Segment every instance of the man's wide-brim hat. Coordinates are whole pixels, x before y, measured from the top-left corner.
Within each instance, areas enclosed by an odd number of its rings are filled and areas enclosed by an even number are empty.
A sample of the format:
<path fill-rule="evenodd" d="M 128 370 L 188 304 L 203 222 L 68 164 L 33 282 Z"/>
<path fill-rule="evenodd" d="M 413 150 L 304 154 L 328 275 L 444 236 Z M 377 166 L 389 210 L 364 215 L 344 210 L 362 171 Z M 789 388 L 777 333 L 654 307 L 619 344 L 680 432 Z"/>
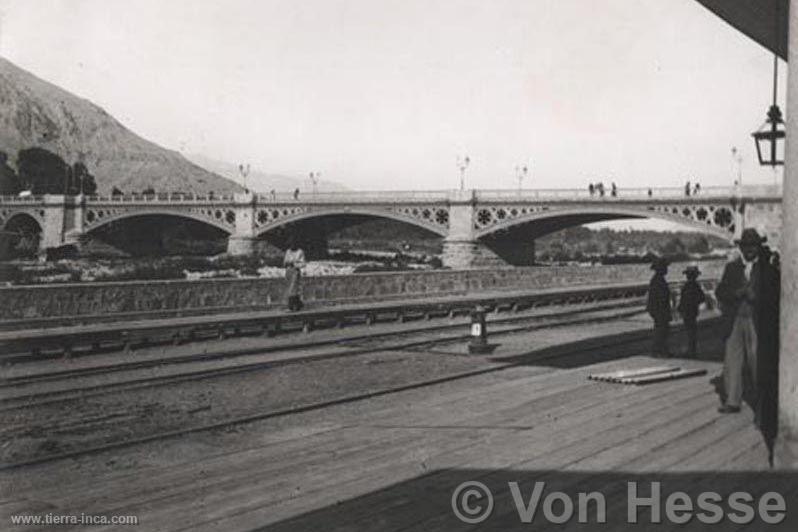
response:
<path fill-rule="evenodd" d="M 689 275 L 689 274 L 698 275 L 701 273 L 698 267 L 699 266 L 692 265 L 687 267 L 683 270 L 683 273 Z"/>
<path fill-rule="evenodd" d="M 743 231 L 740 238 L 735 240 L 735 243 L 740 246 L 751 245 L 758 245 L 763 243 L 767 241 L 767 238 L 759 235 L 759 234 L 756 230 L 752 228 L 748 228 Z"/>
<path fill-rule="evenodd" d="M 653 270 L 658 270 L 667 268 L 670 262 L 664 257 L 657 257 L 652 261 L 651 268 Z"/>

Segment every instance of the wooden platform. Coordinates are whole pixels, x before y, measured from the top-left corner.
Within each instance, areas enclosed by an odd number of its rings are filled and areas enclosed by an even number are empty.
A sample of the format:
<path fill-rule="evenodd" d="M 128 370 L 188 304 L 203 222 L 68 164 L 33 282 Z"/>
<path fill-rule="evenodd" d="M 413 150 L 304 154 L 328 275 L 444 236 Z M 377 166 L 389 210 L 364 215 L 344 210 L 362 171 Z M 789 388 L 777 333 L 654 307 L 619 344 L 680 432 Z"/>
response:
<path fill-rule="evenodd" d="M 278 420 L 254 424 L 235 434 L 216 434 L 129 451 L 128 455 L 94 457 L 94 462 L 68 462 L 37 467 L 2 477 L 2 482 L 15 482 L 15 490 L 3 492 L 2 512 L 5 526 L 11 513 L 53 513 L 137 514 L 140 524 L 127 530 L 386 530 L 471 530 L 452 511 L 452 493 L 460 483 L 477 480 L 487 485 L 494 495 L 493 514 L 480 526 L 487 530 L 550 530 L 539 511 L 533 524 L 520 523 L 507 482 L 517 482 L 527 498 L 535 481 L 546 481 L 546 493 L 558 489 L 575 496 L 578 491 L 600 491 L 607 499 L 607 521 L 600 530 L 665 530 L 677 527 L 671 523 L 633 527 L 626 524 L 627 482 L 639 481 L 641 495 L 647 495 L 651 481 L 662 481 L 663 499 L 674 490 L 693 494 L 710 489 L 724 495 L 743 488 L 756 496 L 768 490 L 780 491 L 787 500 L 788 520 L 780 525 L 764 528 L 755 520 L 751 530 L 795 530 L 798 507 L 798 476 L 793 472 L 769 472 L 765 447 L 747 408 L 739 415 L 718 415 L 718 399 L 708 375 L 635 387 L 588 380 L 589 373 L 656 365 L 656 360 L 641 356 L 570 369 L 530 365 Z M 708 369 L 710 377 L 719 370 L 718 363 L 680 360 L 681 364 Z M 579 523 L 575 516 L 565 528 L 592 530 L 599 526 Z M 694 520 L 686 528 L 704 531 L 708 526 Z M 725 521 L 710 530 L 739 530 Z M 99 525 L 88 530 L 107 530 Z"/>

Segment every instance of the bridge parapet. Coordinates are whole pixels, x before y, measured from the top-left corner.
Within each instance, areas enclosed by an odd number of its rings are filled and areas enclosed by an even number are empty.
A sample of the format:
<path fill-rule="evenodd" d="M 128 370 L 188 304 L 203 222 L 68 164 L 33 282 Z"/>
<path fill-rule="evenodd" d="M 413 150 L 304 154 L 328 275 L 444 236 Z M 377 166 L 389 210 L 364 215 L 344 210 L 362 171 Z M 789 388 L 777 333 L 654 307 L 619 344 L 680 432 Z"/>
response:
<path fill-rule="evenodd" d="M 75 196 L 76 200 L 91 204 L 180 204 L 203 203 L 225 204 L 240 203 L 242 197 L 250 198 L 253 203 L 264 205 L 283 204 L 287 205 L 310 204 L 410 204 L 457 202 L 527 201 L 532 202 L 561 201 L 593 201 L 597 202 L 654 201 L 682 199 L 692 201 L 733 198 L 756 199 L 781 198 L 783 187 L 771 185 L 747 185 L 742 187 L 720 186 L 702 188 L 699 192 L 686 196 L 683 188 L 677 187 L 655 188 L 619 188 L 615 197 L 608 192 L 602 196 L 597 193 L 591 194 L 585 189 L 521 189 L 429 190 L 407 191 L 392 190 L 382 191 L 344 191 L 309 193 L 304 192 L 296 197 L 292 193 L 216 195 L 208 194 L 204 195 L 187 193 L 160 193 L 152 194 Z M 45 195 L 25 196 L 1 195 L 0 204 L 39 204 L 44 202 Z"/>
<path fill-rule="evenodd" d="M 258 194 L 257 199 L 258 204 L 295 204 L 299 203 L 306 204 L 380 204 L 437 203 L 449 201 L 453 198 L 453 191 L 447 190 L 424 190 L 420 191 L 361 191 L 351 192 L 347 191 L 333 192 L 303 193 L 296 197 L 290 193 Z"/>
<path fill-rule="evenodd" d="M 716 186 L 703 188 L 697 193 L 691 191 L 690 195 L 685 194 L 685 189 L 680 187 L 648 188 L 618 188 L 615 196 L 606 190 L 604 196 L 596 192 L 592 194 L 586 189 L 520 189 L 474 190 L 476 202 L 512 201 L 523 202 L 595 202 L 599 203 L 610 202 L 654 202 L 678 200 L 685 200 L 695 202 L 720 199 L 739 198 L 751 199 L 760 198 L 781 198 L 782 192 L 781 186 L 761 185 L 747 185 L 742 187 L 727 186 Z"/>

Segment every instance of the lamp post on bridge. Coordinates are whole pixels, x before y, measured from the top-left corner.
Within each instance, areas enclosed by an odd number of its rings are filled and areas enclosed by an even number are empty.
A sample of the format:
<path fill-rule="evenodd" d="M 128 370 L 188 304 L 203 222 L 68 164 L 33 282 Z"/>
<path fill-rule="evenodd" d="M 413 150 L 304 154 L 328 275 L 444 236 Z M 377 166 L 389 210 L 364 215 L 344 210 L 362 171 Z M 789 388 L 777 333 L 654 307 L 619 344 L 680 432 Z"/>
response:
<path fill-rule="evenodd" d="M 239 172 L 242 177 L 243 184 L 245 191 L 245 193 L 249 193 L 247 182 L 247 178 L 250 172 L 250 165 L 239 164 L 238 168 Z"/>
<path fill-rule="evenodd" d="M 735 185 L 739 191 L 742 187 L 742 174 L 741 169 L 743 158 L 736 146 L 733 146 L 731 149 L 732 161 L 736 164 L 737 168 L 737 177 Z"/>
<path fill-rule="evenodd" d="M 309 179 L 311 180 L 312 186 L 312 190 L 314 199 L 316 198 L 317 192 L 317 187 L 319 180 L 321 176 L 321 172 L 316 171 L 316 172 L 311 171 L 309 174 Z"/>
<path fill-rule="evenodd" d="M 465 172 L 468 167 L 470 163 L 470 159 L 468 155 L 463 156 L 465 157 L 458 157 L 457 161 L 457 165 L 460 172 L 460 191 L 465 190 Z"/>
<path fill-rule="evenodd" d="M 515 168 L 516 178 L 518 182 L 518 187 L 519 193 L 522 189 L 523 181 L 527 176 L 529 171 L 528 165 L 522 166 L 516 166 Z"/>

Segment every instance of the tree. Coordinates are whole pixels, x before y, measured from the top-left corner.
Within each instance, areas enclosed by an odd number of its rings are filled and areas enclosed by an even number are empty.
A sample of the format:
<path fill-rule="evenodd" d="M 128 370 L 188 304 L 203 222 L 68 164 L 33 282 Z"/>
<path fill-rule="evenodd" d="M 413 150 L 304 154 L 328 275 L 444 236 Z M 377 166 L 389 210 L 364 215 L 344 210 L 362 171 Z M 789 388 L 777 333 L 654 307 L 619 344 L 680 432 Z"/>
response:
<path fill-rule="evenodd" d="M 153 187 L 150 186 L 143 190 L 142 193 L 144 195 L 155 195 L 155 191 Z"/>
<path fill-rule="evenodd" d="M 666 255 L 670 256 L 677 255 L 682 255 L 686 253 L 686 247 L 683 242 L 678 236 L 674 236 L 665 243 L 662 248 L 662 252 Z"/>
<path fill-rule="evenodd" d="M 120 190 L 120 189 L 115 186 L 114 186 L 111 193 L 112 196 L 120 196 L 125 194 Z"/>
<path fill-rule="evenodd" d="M 82 193 L 88 195 L 94 195 L 98 189 L 93 175 L 91 175 L 83 162 L 76 162 L 72 167 L 72 173 L 74 193 Z"/>
<path fill-rule="evenodd" d="M 30 190 L 35 194 L 64 194 L 69 184 L 71 169 L 60 156 L 43 148 L 34 147 L 18 151 L 17 160 L 18 175 L 23 187 Z"/>
<path fill-rule="evenodd" d="M 699 235 L 690 241 L 687 248 L 690 253 L 702 255 L 706 254 L 710 252 L 711 248 L 709 241 L 704 235 Z"/>
<path fill-rule="evenodd" d="M 0 151 L 0 195 L 15 195 L 22 191 L 22 186 L 17 174 L 12 167 L 8 165 L 8 158 L 5 152 Z"/>

